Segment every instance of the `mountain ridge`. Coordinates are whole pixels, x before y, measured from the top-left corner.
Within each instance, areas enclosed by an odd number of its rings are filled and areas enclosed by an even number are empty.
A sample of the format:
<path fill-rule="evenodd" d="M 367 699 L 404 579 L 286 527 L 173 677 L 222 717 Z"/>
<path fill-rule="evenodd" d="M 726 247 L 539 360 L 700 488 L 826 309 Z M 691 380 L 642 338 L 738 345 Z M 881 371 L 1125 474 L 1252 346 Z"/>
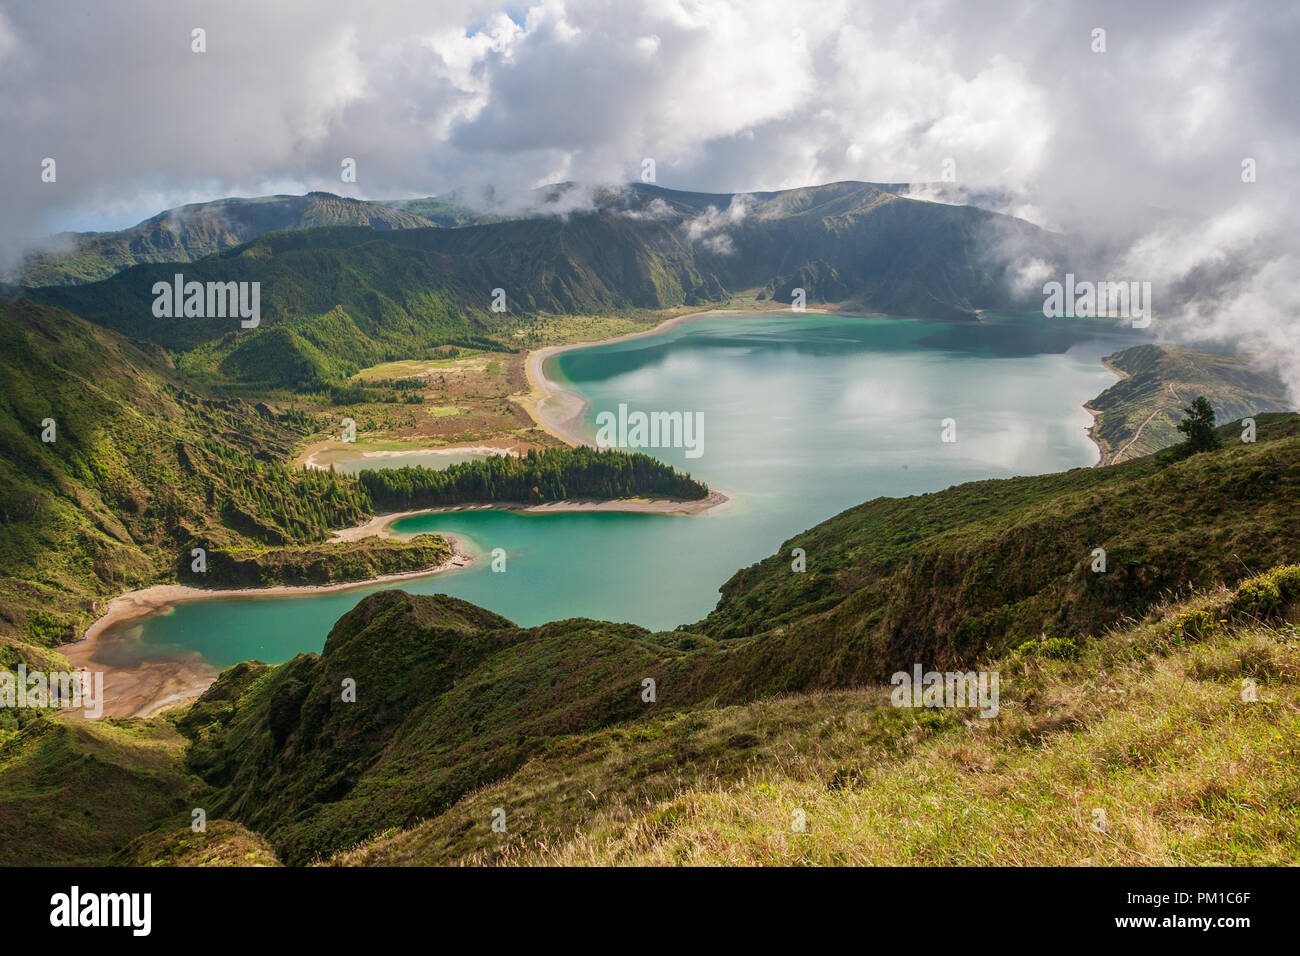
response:
<path fill-rule="evenodd" d="M 324 192 L 310 192 L 300 196 L 281 194 L 254 198 L 233 197 L 188 204 L 163 211 L 123 230 L 60 234 L 23 259 L 16 282 L 22 286 L 81 284 L 105 279 L 130 266 L 150 262 L 185 262 L 226 249 L 276 229 L 355 224 L 378 230 L 439 226 L 447 216 L 427 207 L 430 216 L 418 215 L 391 205 L 347 198 Z M 70 244 L 72 249 L 64 251 L 60 247 Z"/>
<path fill-rule="evenodd" d="M 444 344 L 513 351 L 517 334 L 550 315 L 612 315 L 723 303 L 739 293 L 797 306 L 797 289 L 807 301 L 858 311 L 954 321 L 974 321 L 980 311 L 1026 308 L 1034 303 L 1014 290 L 1013 265 L 994 252 L 1005 243 L 1034 245 L 1045 258 L 1062 251 L 1060 240 L 1028 223 L 972 207 L 911 200 L 870 184 L 847 183 L 750 196 L 743 194 L 692 195 L 642 185 L 619 190 L 594 210 L 480 222 L 453 228 L 418 227 L 381 231 L 353 225 L 274 231 L 184 265 L 140 263 L 93 284 L 31 288 L 26 294 L 132 337 L 179 352 L 203 351 L 206 374 L 216 381 L 314 388 L 379 362 L 410 357 Z M 171 283 L 178 272 L 188 281 L 260 283 L 260 327 L 243 331 L 227 320 L 154 318 L 154 283 Z M 708 200 L 727 198 L 726 210 Z"/>

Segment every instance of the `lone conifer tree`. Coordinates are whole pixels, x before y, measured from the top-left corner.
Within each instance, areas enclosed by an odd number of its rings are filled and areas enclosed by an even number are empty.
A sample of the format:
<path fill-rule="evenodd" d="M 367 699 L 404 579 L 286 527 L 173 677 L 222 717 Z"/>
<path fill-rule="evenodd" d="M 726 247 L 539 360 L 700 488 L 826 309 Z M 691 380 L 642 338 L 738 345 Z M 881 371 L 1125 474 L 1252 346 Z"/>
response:
<path fill-rule="evenodd" d="M 1215 413 L 1209 401 L 1203 396 L 1198 396 L 1189 407 L 1184 409 L 1184 418 L 1177 426 L 1178 430 L 1187 436 L 1186 445 L 1191 452 L 1196 453 L 1219 447 L 1221 441 L 1215 430 Z"/>

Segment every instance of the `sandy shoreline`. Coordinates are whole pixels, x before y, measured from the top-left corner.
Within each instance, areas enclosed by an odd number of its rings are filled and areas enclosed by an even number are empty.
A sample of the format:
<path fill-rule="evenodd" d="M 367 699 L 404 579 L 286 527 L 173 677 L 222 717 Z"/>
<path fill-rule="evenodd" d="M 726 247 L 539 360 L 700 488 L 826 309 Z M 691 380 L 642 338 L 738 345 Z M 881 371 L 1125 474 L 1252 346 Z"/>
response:
<path fill-rule="evenodd" d="M 486 444 L 462 445 L 446 447 L 367 451 L 348 461 L 395 458 L 420 455 L 459 455 L 468 454 L 512 456 L 519 457 L 519 451 L 515 448 L 500 445 Z M 332 452 L 347 450 L 349 446 L 345 443 L 334 441 L 324 441 L 308 446 L 299 456 L 295 463 L 295 467 L 305 467 L 317 470 L 328 471 L 332 465 L 318 461 L 318 456 Z"/>
<path fill-rule="evenodd" d="M 236 597 L 273 598 L 357 589 L 380 584 L 423 578 L 466 567 L 475 559 L 452 538 L 445 535 L 453 546 L 452 558 L 435 568 L 385 575 L 360 581 L 315 585 L 287 585 L 264 588 L 211 589 L 175 584 L 156 585 L 122 594 L 110 600 L 100 617 L 88 628 L 80 641 L 56 647 L 75 668 L 104 673 L 104 715 L 112 717 L 147 717 L 201 694 L 218 676 L 218 670 L 205 662 L 197 653 L 180 658 L 139 661 L 129 666 L 115 665 L 99 655 L 112 656 L 114 641 L 105 634 L 112 625 L 157 613 L 179 603 Z"/>
<path fill-rule="evenodd" d="M 112 640 L 105 635 L 112 625 L 158 613 L 178 603 L 234 597 L 273 598 L 348 590 L 426 577 L 466 567 L 474 560 L 448 535 L 453 545 L 453 558 L 436 568 L 335 584 L 233 589 L 208 589 L 176 584 L 157 585 L 121 594 L 109 601 L 102 614 L 86 631 L 81 640 L 57 648 L 75 667 L 104 673 L 104 715 L 114 717 L 147 717 L 200 695 L 219 674 L 197 654 L 118 666 L 103 657 L 112 657 Z M 476 504 L 381 514 L 356 527 L 334 531 L 331 540 L 343 542 L 372 537 L 393 539 L 407 537 L 390 530 L 395 521 L 416 515 L 479 509 L 513 510 L 524 513 L 603 511 L 688 515 L 714 513 L 729 501 L 728 496 L 714 489 L 705 499 L 687 500 L 642 498 L 613 500 L 572 499 L 535 505 L 523 503 Z M 736 313 L 725 310 L 711 310 L 669 318 L 650 329 L 605 340 L 549 347 L 529 353 L 525 367 L 531 392 L 521 402 L 542 428 L 569 445 L 590 444 L 575 429 L 588 404 L 581 396 L 546 379 L 541 370 L 543 361 L 558 352 L 649 336 L 699 318 Z M 499 444 L 483 443 L 434 448 L 367 451 L 360 458 L 389 458 L 425 454 L 518 454 L 517 449 Z M 328 471 L 316 456 L 348 448 L 341 442 L 321 441 L 304 448 L 295 465 Z"/>
<path fill-rule="evenodd" d="M 1100 412 L 1093 407 L 1090 400 L 1083 403 L 1082 408 L 1093 417 L 1093 423 L 1087 427 L 1086 434 L 1096 447 L 1098 451 L 1098 460 L 1093 467 L 1101 467 L 1107 464 L 1107 448 L 1097 436 L 1095 431 Z M 1110 363 L 1106 356 L 1099 360 L 1102 365 L 1117 376 L 1117 382 L 1127 378 L 1128 374 Z"/>
<path fill-rule="evenodd" d="M 207 589 L 175 584 L 157 585 L 115 596 L 79 641 L 56 648 L 74 667 L 104 672 L 104 715 L 116 717 L 146 717 L 200 695 L 218 675 L 198 654 L 119 666 L 99 657 L 114 650 L 105 635 L 111 625 L 157 613 L 179 603 L 235 597 L 272 598 L 350 590 L 436 575 L 468 566 L 474 559 L 447 535 L 453 546 L 453 558 L 435 568 L 334 584 L 232 589 Z M 542 429 L 570 445 L 593 445 L 576 429 L 588 408 L 588 402 L 579 394 L 546 378 L 542 367 L 549 357 L 571 350 L 651 336 L 700 318 L 742 313 L 715 309 L 673 317 L 645 330 L 605 340 L 552 346 L 529 352 L 525 367 L 530 393 L 518 399 Z M 380 514 L 355 527 L 333 532 L 331 541 L 348 542 L 371 537 L 398 539 L 411 536 L 391 530 L 396 521 L 419 515 L 490 509 L 532 513 L 594 511 L 630 512 L 700 516 L 715 513 L 730 500 L 724 493 L 713 489 L 704 500 L 634 498 L 614 500 L 572 499 L 541 504 L 509 503 L 472 504 Z M 363 452 L 361 458 L 388 458 L 422 454 L 519 454 L 515 449 L 486 443 L 437 448 Z M 315 456 L 347 447 L 335 442 L 319 442 L 302 451 L 297 465 L 327 470 Z M 1106 450 L 1094 433 L 1098 412 L 1085 402 L 1082 406 L 1095 420 L 1086 433 L 1098 450 L 1097 468 L 1105 463 Z M 1102 363 L 1121 379 L 1127 377 L 1102 359 Z"/>
<path fill-rule="evenodd" d="M 704 499 L 640 498 L 606 499 L 570 499 L 534 504 L 504 502 L 476 503 L 393 512 L 377 515 L 364 523 L 350 528 L 333 531 L 332 541 L 355 541 L 370 537 L 400 540 L 414 535 L 392 531 L 392 525 L 405 518 L 422 515 L 481 510 L 511 511 L 526 514 L 588 512 L 592 511 L 696 516 L 716 513 L 731 499 L 718 490 L 712 490 Z"/>
<path fill-rule="evenodd" d="M 524 366 L 530 392 L 516 398 L 543 430 L 570 445 L 587 445 L 595 448 L 594 443 L 575 428 L 587 411 L 590 403 L 581 395 L 550 380 L 543 373 L 544 363 L 551 357 L 568 351 L 638 339 L 661 333 L 681 325 L 704 318 L 730 316 L 750 316 L 769 312 L 775 314 L 791 314 L 787 308 L 747 310 L 713 309 L 669 318 L 651 328 L 606 339 L 546 347 L 529 352 Z M 802 314 L 819 314 L 852 317 L 878 317 L 877 313 L 854 313 L 808 307 Z"/>
<path fill-rule="evenodd" d="M 594 447 L 594 443 L 579 432 L 576 427 L 587 411 L 590 403 L 579 394 L 548 379 L 543 372 L 543 364 L 551 357 L 568 351 L 648 337 L 701 318 L 728 315 L 751 314 L 715 309 L 670 318 L 649 329 L 594 342 L 583 342 L 542 348 L 529 353 L 524 367 L 531 391 L 520 402 L 543 430 L 570 445 L 586 445 Z"/>
<path fill-rule="evenodd" d="M 1105 463 L 1106 454 L 1104 446 L 1096 436 L 1095 432 L 1097 419 L 1100 413 L 1092 407 L 1089 403 L 1085 402 L 1081 407 L 1091 416 L 1094 422 L 1085 428 L 1085 433 L 1090 441 L 1094 444 L 1098 453 L 1098 459 L 1092 467 L 1102 467 Z"/>

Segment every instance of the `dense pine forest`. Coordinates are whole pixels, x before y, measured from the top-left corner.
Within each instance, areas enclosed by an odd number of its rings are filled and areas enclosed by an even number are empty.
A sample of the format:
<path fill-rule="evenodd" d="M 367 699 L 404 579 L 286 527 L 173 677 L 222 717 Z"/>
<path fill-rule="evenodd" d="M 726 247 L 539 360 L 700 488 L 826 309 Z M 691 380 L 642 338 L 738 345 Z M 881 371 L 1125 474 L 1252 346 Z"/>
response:
<path fill-rule="evenodd" d="M 209 467 L 217 479 L 209 493 L 214 498 L 211 502 L 224 524 L 259 542 L 274 545 L 327 540 L 331 529 L 361 522 L 368 518 L 372 510 L 364 490 L 346 476 L 312 469 L 292 469 L 279 462 L 252 459 L 213 442 L 206 442 L 203 449 L 210 454 Z"/>
<path fill-rule="evenodd" d="M 482 502 L 514 502 L 537 503 L 574 498 L 612 499 L 641 496 L 701 499 L 709 494 L 707 486 L 647 455 L 581 447 L 528 452 L 524 458 L 500 456 L 454 465 L 442 471 L 416 467 L 361 471 L 359 480 L 377 508 L 394 510 Z"/>

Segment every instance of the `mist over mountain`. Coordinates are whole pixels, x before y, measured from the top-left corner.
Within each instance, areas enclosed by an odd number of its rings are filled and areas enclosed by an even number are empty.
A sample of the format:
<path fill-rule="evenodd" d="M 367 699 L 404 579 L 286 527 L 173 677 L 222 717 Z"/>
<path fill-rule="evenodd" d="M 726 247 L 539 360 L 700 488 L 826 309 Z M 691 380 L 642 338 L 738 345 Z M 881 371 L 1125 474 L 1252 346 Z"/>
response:
<path fill-rule="evenodd" d="M 522 219 L 487 213 L 470 224 L 446 229 L 412 213 L 324 196 L 216 203 L 188 210 L 189 242 L 149 249 L 147 255 L 183 257 L 236 234 L 213 227 L 234 212 L 244 233 L 294 223 L 351 219 L 365 224 L 267 231 L 246 243 L 177 266 L 156 262 L 133 265 L 100 282 L 32 289 L 30 295 L 135 338 L 183 351 L 210 342 L 222 356 L 218 371 L 231 379 L 305 385 L 336 378 L 417 347 L 460 342 L 510 347 L 509 330 L 539 314 L 590 314 L 708 304 L 745 291 L 793 306 L 800 290 L 808 305 L 936 319 L 971 320 L 981 311 L 1036 308 L 1040 299 L 1016 288 L 1013 265 L 992 254 L 1004 240 L 1033 245 L 1041 255 L 1064 256 L 1064 241 L 1028 223 L 972 207 L 904 199 L 899 188 L 860 183 L 837 184 L 765 193 L 699 194 L 644 185 L 586 191 L 569 183 L 538 194 L 534 211 Z M 159 319 L 153 312 L 155 282 L 172 283 L 179 272 L 188 282 L 260 282 L 262 319 L 258 329 L 238 336 L 224 319 Z M 100 249 L 140 245 L 138 228 L 123 236 L 99 238 Z M 491 308 L 495 288 L 506 293 L 504 312 Z M 153 221 L 155 232 L 173 219 L 165 214 Z"/>
<path fill-rule="evenodd" d="M 1100 279 L 1153 282 L 1159 336 L 1181 344 L 1224 343 L 1256 354 L 1300 395 L 1296 220 L 1300 127 L 1284 69 L 1300 35 L 1300 13 L 1292 3 L 1252 2 L 1232 16 L 1211 0 L 1160 4 L 994 2 L 976 11 L 956 2 L 792 5 L 785 2 L 746 3 L 743 14 L 726 0 L 618 11 L 596 0 L 541 1 L 511 12 L 465 0 L 430 10 L 413 0 L 366 12 L 338 3 L 300 17 L 292 44 L 281 41 L 277 13 L 246 2 L 208 11 L 207 31 L 222 41 L 195 55 L 185 13 L 154 2 L 134 21 L 98 9 L 53 29 L 41 4 L 11 3 L 0 18 L 0 74 L 12 96 L 0 108 L 0 123 L 23 148 L 0 154 L 4 220 L 0 227 L 0 258 L 14 264 L 45 234 L 123 227 L 157 211 L 216 196 L 328 192 L 369 200 L 489 194 L 508 216 L 542 183 L 638 181 L 650 159 L 660 184 L 698 192 L 762 191 L 839 181 L 914 183 L 909 195 L 980 205 L 1070 236 L 1093 253 L 1086 272 Z M 1042 277 L 1031 241 L 1006 250 L 1027 284 Z M 58 161 L 57 182 L 41 179 L 44 158 Z M 344 159 L 358 162 L 355 182 L 339 180 Z M 40 66 L 53 61 L 77 66 L 52 76 Z M 86 89 L 113 108 L 86 108 Z"/>

